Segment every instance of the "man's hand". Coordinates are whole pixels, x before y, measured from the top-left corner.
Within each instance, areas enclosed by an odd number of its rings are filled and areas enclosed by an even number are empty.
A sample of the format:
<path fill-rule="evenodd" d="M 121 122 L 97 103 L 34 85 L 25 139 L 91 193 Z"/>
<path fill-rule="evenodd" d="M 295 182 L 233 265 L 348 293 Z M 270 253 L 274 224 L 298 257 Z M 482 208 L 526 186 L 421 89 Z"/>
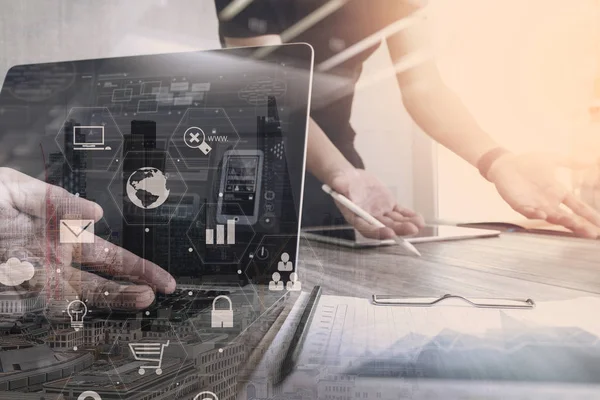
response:
<path fill-rule="evenodd" d="M 595 166 L 590 168 L 583 172 L 583 175 L 579 186 L 580 188 L 580 196 L 582 200 L 591 206 L 591 207 L 600 212 L 600 166 Z"/>
<path fill-rule="evenodd" d="M 493 163 L 488 173 L 488 177 L 495 185 L 500 195 L 514 210 L 531 219 L 543 219 L 553 224 L 561 225 L 569 229 L 579 236 L 589 238 L 597 238 L 600 234 L 600 213 L 579 199 L 556 179 L 556 171 L 558 167 L 580 168 L 585 166 L 571 162 L 567 162 L 556 157 L 539 153 L 530 153 L 522 155 L 509 154 L 501 157 Z"/>
<path fill-rule="evenodd" d="M 38 286 L 46 279 L 45 274 L 52 274 L 62 287 L 64 298 L 74 300 L 76 295 L 95 304 L 104 304 L 116 308 L 145 308 L 154 301 L 154 290 L 169 294 L 175 290 L 175 280 L 171 275 L 158 266 L 96 236 L 93 243 L 60 243 L 57 230 L 48 229 L 51 219 L 58 224 L 62 218 L 91 219 L 97 222 L 102 216 L 104 210 L 97 204 L 73 195 L 61 188 L 47 184 L 9 168 L 0 168 L 0 261 L 5 262 L 11 257 L 23 258 L 32 257 L 39 259 L 43 265 L 43 271 L 38 270 L 31 281 Z M 73 267 L 71 263 L 77 263 L 97 271 L 134 282 L 137 285 L 125 285 Z M 46 215 L 51 209 L 55 209 L 55 215 Z"/>
<path fill-rule="evenodd" d="M 344 195 L 386 225 L 385 229 L 376 227 L 359 217 L 342 205 L 335 202 L 348 222 L 354 226 L 364 237 L 383 239 L 393 238 L 397 235 L 407 235 L 417 233 L 424 225 L 423 219 L 419 214 L 398 205 L 391 191 L 387 188 L 373 175 L 363 169 L 350 169 L 345 172 L 337 175 L 330 181 L 330 186 L 339 193 Z"/>

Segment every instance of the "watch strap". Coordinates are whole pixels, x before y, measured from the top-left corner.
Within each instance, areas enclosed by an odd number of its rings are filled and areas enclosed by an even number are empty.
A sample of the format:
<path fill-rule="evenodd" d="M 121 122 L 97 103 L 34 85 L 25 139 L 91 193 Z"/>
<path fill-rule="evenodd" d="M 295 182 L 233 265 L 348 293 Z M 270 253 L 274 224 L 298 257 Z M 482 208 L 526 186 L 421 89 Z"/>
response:
<path fill-rule="evenodd" d="M 477 163 L 477 167 L 480 173 L 486 180 L 490 180 L 488 176 L 491 167 L 495 161 L 504 155 L 509 154 L 510 151 L 502 147 L 496 147 L 483 154 L 480 158 Z"/>

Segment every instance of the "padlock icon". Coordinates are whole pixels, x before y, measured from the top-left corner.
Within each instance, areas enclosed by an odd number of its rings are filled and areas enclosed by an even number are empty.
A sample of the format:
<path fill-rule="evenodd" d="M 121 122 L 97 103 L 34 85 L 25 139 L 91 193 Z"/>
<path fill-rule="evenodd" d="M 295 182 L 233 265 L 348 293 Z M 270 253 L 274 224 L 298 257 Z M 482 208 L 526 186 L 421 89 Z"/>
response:
<path fill-rule="evenodd" d="M 213 301 L 211 317 L 211 324 L 212 328 L 233 328 L 233 312 L 231 299 L 228 296 L 222 295 L 216 297 Z M 216 309 L 216 302 L 220 299 L 226 299 L 228 303 L 228 308 L 222 309 Z"/>
<path fill-rule="evenodd" d="M 215 393 L 207 391 L 205 391 L 196 395 L 193 400 L 219 400 L 219 399 Z"/>

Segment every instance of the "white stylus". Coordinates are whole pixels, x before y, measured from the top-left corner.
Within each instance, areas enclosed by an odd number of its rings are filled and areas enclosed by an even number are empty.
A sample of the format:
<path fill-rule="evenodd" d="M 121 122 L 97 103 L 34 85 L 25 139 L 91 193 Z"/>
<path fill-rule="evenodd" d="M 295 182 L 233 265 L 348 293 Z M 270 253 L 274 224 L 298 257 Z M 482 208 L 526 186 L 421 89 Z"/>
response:
<path fill-rule="evenodd" d="M 355 214 L 374 226 L 381 228 L 386 226 L 382 222 L 378 220 L 348 198 L 332 189 L 329 185 L 323 184 L 321 189 L 337 201 L 349 209 Z M 401 246 L 412 254 L 417 256 L 421 256 L 421 254 L 411 243 L 396 235 L 395 241 Z"/>

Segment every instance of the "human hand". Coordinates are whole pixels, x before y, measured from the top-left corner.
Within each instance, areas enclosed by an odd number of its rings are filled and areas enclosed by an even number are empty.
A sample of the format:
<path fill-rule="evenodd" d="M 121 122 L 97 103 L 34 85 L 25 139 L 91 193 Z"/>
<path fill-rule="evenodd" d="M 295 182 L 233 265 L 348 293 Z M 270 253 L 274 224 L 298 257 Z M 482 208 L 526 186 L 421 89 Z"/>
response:
<path fill-rule="evenodd" d="M 491 166 L 487 176 L 494 185 L 501 196 L 514 210 L 531 219 L 544 219 L 550 223 L 564 226 L 579 236 L 589 238 L 597 238 L 600 233 L 600 213 L 578 198 L 566 187 L 557 180 L 556 172 L 559 167 L 582 168 L 589 164 L 568 161 L 548 154 L 538 153 L 529 153 L 521 155 L 507 154 L 497 159 Z"/>
<path fill-rule="evenodd" d="M 154 289 L 168 294 L 175 290 L 175 281 L 173 277 L 158 266 L 131 253 L 99 237 L 94 236 L 94 243 L 60 243 L 57 231 L 61 218 L 92 219 L 97 222 L 103 216 L 103 209 L 97 204 L 73 195 L 61 188 L 50 185 L 9 168 L 0 168 L 0 257 L 4 254 L 3 262 L 12 257 L 22 258 L 29 257 L 38 258 L 43 266 L 43 270 L 37 270 L 30 286 L 44 287 L 50 273 L 62 287 L 63 296 L 67 299 L 86 299 L 92 304 L 103 304 L 111 307 L 139 309 L 149 306 L 154 301 Z M 124 285 L 72 266 L 73 262 L 113 276 L 126 278 L 137 285 Z M 53 231 L 47 228 L 50 218 L 55 218 L 57 228 Z M 46 216 L 47 212 L 55 208 L 55 214 Z"/>
<path fill-rule="evenodd" d="M 580 189 L 580 198 L 586 203 L 596 210 L 600 212 L 600 166 L 595 166 L 584 171 L 581 180 L 579 187 Z"/>
<path fill-rule="evenodd" d="M 408 235 L 416 233 L 424 226 L 424 220 L 419 214 L 398 205 L 392 193 L 377 177 L 363 169 L 350 169 L 337 175 L 328 183 L 334 190 L 342 194 L 387 226 L 380 228 L 370 224 L 336 201 L 336 204 L 347 221 L 365 237 L 381 239 L 390 239 L 398 235 Z"/>

